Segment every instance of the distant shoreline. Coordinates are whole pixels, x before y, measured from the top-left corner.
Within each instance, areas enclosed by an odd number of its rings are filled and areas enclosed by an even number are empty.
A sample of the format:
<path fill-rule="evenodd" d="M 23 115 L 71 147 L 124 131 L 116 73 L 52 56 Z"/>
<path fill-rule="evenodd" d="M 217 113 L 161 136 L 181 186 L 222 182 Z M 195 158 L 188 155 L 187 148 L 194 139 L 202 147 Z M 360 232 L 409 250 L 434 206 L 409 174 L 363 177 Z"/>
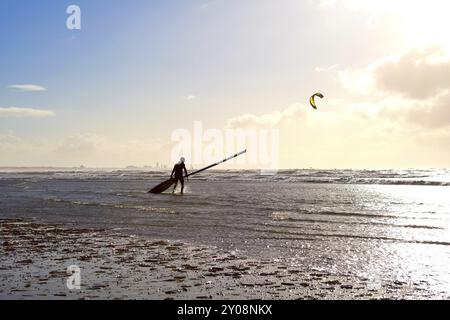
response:
<path fill-rule="evenodd" d="M 99 171 L 116 170 L 114 171 L 121 170 L 126 170 L 131 171 L 135 170 L 144 171 L 167 171 L 170 169 L 166 168 L 142 167 L 127 167 L 123 168 L 117 167 L 106 168 L 84 167 L 83 168 L 77 167 L 0 167 L 0 173 L 2 170 L 17 171 L 21 170 L 24 171 L 40 171 L 38 170 L 47 171 L 91 171 L 95 170 Z"/>
<path fill-rule="evenodd" d="M 131 170 L 157 170 L 164 171 L 171 170 L 171 167 L 162 168 L 158 168 L 150 166 L 138 166 L 116 167 L 69 167 L 47 166 L 0 166 L 0 171 L 3 170 Z M 281 172 L 289 171 L 293 170 L 306 171 L 400 171 L 417 170 L 421 171 L 434 170 L 446 170 L 450 171 L 450 167 L 448 168 L 283 168 L 277 169 Z M 257 171 L 262 170 L 257 168 L 227 168 L 223 169 L 214 169 L 211 171 Z"/>

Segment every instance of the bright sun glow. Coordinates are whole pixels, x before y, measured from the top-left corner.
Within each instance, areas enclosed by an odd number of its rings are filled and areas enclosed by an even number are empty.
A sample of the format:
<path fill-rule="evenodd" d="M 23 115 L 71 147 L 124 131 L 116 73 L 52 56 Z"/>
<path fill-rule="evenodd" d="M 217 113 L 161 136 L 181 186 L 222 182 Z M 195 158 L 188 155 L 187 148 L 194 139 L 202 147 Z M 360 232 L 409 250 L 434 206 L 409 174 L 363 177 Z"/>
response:
<path fill-rule="evenodd" d="M 350 9 L 367 13 L 377 20 L 377 17 L 391 17 L 395 19 L 403 34 L 405 45 L 412 46 L 425 46 L 431 44 L 437 44 L 450 49 L 450 39 L 448 36 L 448 30 L 450 30 L 450 22 L 447 15 L 450 11 L 450 1 L 442 0 L 358 0 L 337 0 L 335 1 L 321 1 L 322 7 L 331 7 L 338 4 L 342 4 Z"/>
<path fill-rule="evenodd" d="M 405 1 L 403 10 L 399 10 L 403 26 L 403 31 L 405 35 L 405 40 L 409 42 L 413 45 L 422 46 L 430 44 L 438 44 L 448 49 L 450 46 L 450 39 L 448 36 L 448 30 L 450 30 L 450 23 L 448 18 L 448 14 L 450 11 L 450 1 Z"/>

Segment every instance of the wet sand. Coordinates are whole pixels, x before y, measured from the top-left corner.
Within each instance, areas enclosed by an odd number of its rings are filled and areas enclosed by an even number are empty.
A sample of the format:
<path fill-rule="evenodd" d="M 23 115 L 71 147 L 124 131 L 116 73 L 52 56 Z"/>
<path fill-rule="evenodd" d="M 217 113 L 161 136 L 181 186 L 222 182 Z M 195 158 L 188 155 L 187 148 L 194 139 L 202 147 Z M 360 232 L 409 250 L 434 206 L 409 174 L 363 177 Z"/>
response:
<path fill-rule="evenodd" d="M 0 299 L 274 299 L 415 299 L 448 298 L 430 293 L 418 283 L 413 284 L 396 281 L 389 283 L 380 283 L 375 286 L 367 279 L 348 274 L 334 274 L 321 270 L 302 270 L 273 260 L 257 260 L 203 246 L 193 246 L 185 243 L 146 239 L 105 230 L 75 229 L 62 225 L 38 224 L 30 220 L 16 219 L 0 219 Z M 81 270 L 81 290 L 71 290 L 67 289 L 67 267 L 77 265 Z"/>

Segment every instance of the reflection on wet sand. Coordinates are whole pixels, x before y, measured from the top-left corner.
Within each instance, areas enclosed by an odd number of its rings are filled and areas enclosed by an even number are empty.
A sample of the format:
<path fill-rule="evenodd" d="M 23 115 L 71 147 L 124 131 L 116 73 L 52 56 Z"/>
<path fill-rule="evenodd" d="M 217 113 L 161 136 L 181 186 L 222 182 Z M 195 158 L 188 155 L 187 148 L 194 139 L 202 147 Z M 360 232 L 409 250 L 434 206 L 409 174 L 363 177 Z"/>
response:
<path fill-rule="evenodd" d="M 5 299 L 180 299 L 367 299 L 449 298 L 428 292 L 421 283 L 381 282 L 375 288 L 367 278 L 312 269 L 295 268 L 277 260 L 265 259 L 253 259 L 205 246 L 192 246 L 180 242 L 158 241 L 101 230 L 67 228 L 60 225 L 40 224 L 20 219 L 2 219 L 0 225 L 3 241 L 0 248 L 1 292 L 0 298 Z M 81 270 L 81 290 L 69 290 L 66 285 L 68 275 L 66 271 L 69 265 L 78 265 Z"/>

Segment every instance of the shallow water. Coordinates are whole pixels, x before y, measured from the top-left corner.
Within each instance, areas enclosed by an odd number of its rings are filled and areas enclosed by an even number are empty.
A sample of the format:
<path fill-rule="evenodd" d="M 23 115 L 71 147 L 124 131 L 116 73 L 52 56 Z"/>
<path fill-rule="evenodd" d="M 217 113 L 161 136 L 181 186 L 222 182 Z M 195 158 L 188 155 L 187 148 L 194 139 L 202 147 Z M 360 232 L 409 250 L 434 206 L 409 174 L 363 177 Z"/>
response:
<path fill-rule="evenodd" d="M 83 227 L 98 227 L 118 230 L 125 233 L 210 245 L 258 258 L 267 258 L 284 260 L 300 268 L 331 271 L 340 274 L 352 273 L 368 278 L 374 287 L 383 279 L 393 279 L 419 284 L 429 290 L 450 294 L 450 209 L 450 173 L 445 170 L 364 171 L 342 170 L 319 171 L 315 170 L 297 170 L 283 171 L 274 176 L 263 176 L 255 171 L 210 172 L 190 180 L 185 196 L 147 194 L 146 191 L 166 178 L 167 172 L 152 173 L 137 171 L 54 171 L 50 170 L 15 172 L 6 170 L 0 174 L 0 217 L 30 217 L 47 222 L 62 222 Z"/>

